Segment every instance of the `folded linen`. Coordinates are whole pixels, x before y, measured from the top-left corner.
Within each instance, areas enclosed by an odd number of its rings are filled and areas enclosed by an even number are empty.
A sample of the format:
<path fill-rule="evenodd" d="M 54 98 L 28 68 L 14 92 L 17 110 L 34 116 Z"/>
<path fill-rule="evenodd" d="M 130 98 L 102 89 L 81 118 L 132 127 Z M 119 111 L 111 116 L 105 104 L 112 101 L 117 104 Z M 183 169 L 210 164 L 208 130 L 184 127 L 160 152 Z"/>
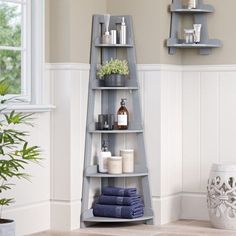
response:
<path fill-rule="evenodd" d="M 109 205 L 95 204 L 93 207 L 93 212 L 94 216 L 104 217 L 121 218 L 131 219 L 135 218 L 142 217 L 144 213 L 144 210 L 143 205 L 139 204 L 138 204 L 131 206 L 125 206 Z"/>
<path fill-rule="evenodd" d="M 131 205 L 135 205 L 139 203 L 141 204 L 141 197 L 138 195 L 131 197 L 124 197 L 116 196 L 100 195 L 98 198 L 97 203 L 107 205 L 121 205 L 125 206 L 125 205 L 129 206 Z"/>
<path fill-rule="evenodd" d="M 117 196 L 129 197 L 136 196 L 136 192 L 137 192 L 136 188 L 127 188 L 111 187 L 103 187 L 102 190 L 102 195 Z"/>

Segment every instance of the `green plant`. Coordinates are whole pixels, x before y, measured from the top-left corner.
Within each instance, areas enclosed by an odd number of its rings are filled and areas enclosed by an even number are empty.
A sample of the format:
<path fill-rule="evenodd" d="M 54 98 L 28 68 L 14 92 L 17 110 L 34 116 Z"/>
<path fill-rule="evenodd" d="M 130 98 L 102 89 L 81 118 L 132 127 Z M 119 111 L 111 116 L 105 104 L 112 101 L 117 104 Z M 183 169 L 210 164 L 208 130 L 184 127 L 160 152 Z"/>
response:
<path fill-rule="evenodd" d="M 128 75 L 129 73 L 128 63 L 127 60 L 123 60 L 115 59 L 115 60 L 111 58 L 110 61 L 105 62 L 105 64 L 101 66 L 101 67 L 98 72 L 97 75 L 99 78 L 102 78 L 107 75 L 113 74 Z"/>
<path fill-rule="evenodd" d="M 7 103 L 10 99 L 4 98 L 8 91 L 9 86 L 7 84 L 5 79 L 0 82 L 0 90 L 1 94 L 0 101 L 1 105 L 0 110 L 0 208 L 0 224 L 1 222 L 1 215 L 3 206 L 7 206 L 14 202 L 14 198 L 6 198 L 2 196 L 4 192 L 10 189 L 13 185 L 11 181 L 13 178 L 24 179 L 29 179 L 30 176 L 24 171 L 25 168 L 29 163 L 34 162 L 38 163 L 41 158 L 39 157 L 40 153 L 40 150 L 38 146 L 30 146 L 26 140 L 30 133 L 21 130 L 23 125 L 32 125 L 32 114 L 17 113 L 13 109 L 10 113 L 6 112 Z"/>

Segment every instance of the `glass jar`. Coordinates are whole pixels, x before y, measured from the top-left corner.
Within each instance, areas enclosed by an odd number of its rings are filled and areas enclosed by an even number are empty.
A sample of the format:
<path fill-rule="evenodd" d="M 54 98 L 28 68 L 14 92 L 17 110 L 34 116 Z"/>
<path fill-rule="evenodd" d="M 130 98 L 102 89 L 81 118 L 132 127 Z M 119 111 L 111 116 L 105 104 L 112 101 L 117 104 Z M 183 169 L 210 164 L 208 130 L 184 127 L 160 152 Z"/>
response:
<path fill-rule="evenodd" d="M 185 39 L 185 43 L 188 44 L 193 44 L 194 42 L 194 29 L 184 29 Z"/>

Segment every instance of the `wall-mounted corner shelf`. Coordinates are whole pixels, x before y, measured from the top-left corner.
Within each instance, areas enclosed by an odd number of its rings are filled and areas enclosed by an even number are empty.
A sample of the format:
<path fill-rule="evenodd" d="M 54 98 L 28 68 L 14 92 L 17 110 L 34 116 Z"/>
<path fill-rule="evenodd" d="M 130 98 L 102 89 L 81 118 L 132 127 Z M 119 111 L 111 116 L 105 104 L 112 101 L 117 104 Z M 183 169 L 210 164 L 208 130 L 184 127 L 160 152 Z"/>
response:
<path fill-rule="evenodd" d="M 206 18 L 206 14 L 204 13 L 210 13 L 214 12 L 214 7 L 203 3 L 203 0 L 198 0 L 198 4 L 196 9 L 189 9 L 183 6 L 181 0 L 172 0 L 172 4 L 170 5 L 171 19 L 170 33 L 170 37 L 167 41 L 166 45 L 169 49 L 169 54 L 175 54 L 177 49 L 177 48 L 184 49 L 194 49 L 192 48 L 199 49 L 200 55 L 207 55 L 211 53 L 211 49 L 214 48 L 218 48 L 222 46 L 222 44 L 220 40 L 216 39 L 209 39 L 208 36 L 207 23 Z M 197 44 L 186 44 L 183 39 L 178 39 L 177 36 L 178 35 L 180 19 L 182 14 L 189 14 L 193 15 L 195 25 L 196 24 L 200 24 L 202 25 L 201 34 L 201 42 Z"/>
<path fill-rule="evenodd" d="M 198 8 L 194 9 L 189 9 L 180 5 L 171 4 L 170 7 L 170 12 L 181 13 L 185 14 L 189 14 L 206 13 L 212 13 L 214 12 L 214 8 L 210 5 L 202 4 L 203 5 L 198 5 Z"/>

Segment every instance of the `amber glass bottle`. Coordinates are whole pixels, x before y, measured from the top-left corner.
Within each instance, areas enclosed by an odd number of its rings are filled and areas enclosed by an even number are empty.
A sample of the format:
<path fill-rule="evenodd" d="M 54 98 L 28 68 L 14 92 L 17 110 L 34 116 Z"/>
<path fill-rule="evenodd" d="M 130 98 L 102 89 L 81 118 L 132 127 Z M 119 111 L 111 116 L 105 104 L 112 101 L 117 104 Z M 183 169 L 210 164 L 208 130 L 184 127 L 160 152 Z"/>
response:
<path fill-rule="evenodd" d="M 125 101 L 127 100 L 126 98 L 122 98 L 121 101 L 121 106 L 118 111 L 117 114 L 117 128 L 121 130 L 128 129 L 129 117 L 129 113 L 125 105 Z"/>

